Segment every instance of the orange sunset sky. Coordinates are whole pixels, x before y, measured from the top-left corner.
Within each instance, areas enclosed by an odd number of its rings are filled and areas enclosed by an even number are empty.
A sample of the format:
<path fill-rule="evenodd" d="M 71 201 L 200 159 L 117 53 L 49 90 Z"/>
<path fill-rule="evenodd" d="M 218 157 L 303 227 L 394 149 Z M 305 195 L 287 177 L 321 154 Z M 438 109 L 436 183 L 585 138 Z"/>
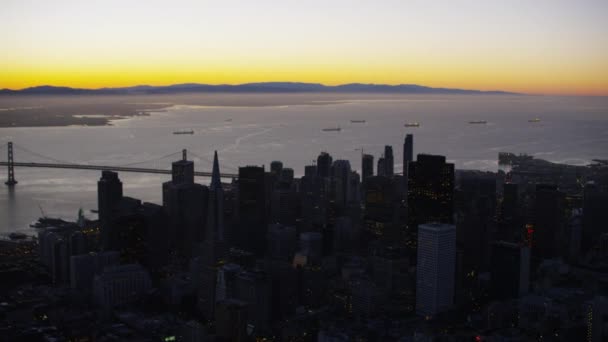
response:
<path fill-rule="evenodd" d="M 316 82 L 331 85 L 354 82 L 397 84 L 404 83 L 431 86 L 548 94 L 608 95 L 608 0 L 565 1 L 561 0 L 511 1 L 391 1 L 352 0 L 348 1 L 181 1 L 69 1 L 2 0 L 0 6 L 0 88 L 19 89 L 43 84 L 90 88 L 144 84 L 161 85 L 190 82 L 215 84 L 278 81 Z"/>

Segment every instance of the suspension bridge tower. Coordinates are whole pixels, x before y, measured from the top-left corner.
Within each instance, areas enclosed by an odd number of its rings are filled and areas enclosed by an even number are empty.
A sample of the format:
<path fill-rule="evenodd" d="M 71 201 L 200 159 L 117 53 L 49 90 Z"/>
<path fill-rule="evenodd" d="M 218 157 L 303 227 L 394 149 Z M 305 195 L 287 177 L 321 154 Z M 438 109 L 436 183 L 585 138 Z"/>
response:
<path fill-rule="evenodd" d="M 13 144 L 12 142 L 8 142 L 7 146 L 8 154 L 8 180 L 4 183 L 8 186 L 12 186 L 11 187 L 17 184 L 18 183 L 15 179 L 14 172 L 14 163 L 13 148 Z"/>

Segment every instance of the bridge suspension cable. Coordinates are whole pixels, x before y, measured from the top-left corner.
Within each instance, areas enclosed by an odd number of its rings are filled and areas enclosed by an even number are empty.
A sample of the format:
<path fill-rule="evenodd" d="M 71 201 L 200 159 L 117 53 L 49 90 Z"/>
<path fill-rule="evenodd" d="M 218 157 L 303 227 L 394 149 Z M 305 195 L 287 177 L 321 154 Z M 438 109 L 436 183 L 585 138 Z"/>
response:
<path fill-rule="evenodd" d="M 183 153 L 180 151 L 159 157 L 152 159 L 125 164 L 118 165 L 124 167 L 138 165 L 146 163 L 154 162 L 159 161 L 166 158 L 177 155 Z"/>
<path fill-rule="evenodd" d="M 52 161 L 58 163 L 63 164 L 76 165 L 76 163 L 57 159 L 55 158 L 49 157 L 33 151 L 22 146 L 13 144 L 14 148 L 41 158 L 44 159 Z"/>

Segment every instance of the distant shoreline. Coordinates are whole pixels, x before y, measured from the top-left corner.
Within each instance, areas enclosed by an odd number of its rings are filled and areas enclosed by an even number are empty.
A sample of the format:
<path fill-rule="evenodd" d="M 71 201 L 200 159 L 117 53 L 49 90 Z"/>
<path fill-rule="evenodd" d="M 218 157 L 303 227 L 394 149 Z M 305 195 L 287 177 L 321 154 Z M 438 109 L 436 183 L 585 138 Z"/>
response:
<path fill-rule="evenodd" d="M 262 107 L 308 105 L 326 105 L 367 101 L 441 101 L 448 98 L 452 100 L 464 96 L 478 96 L 478 94 L 463 95 L 459 94 L 393 94 L 371 93 L 317 93 L 299 92 L 297 93 L 282 93 L 274 95 L 267 93 L 210 93 L 150 94 L 90 95 L 28 95 L 0 96 L 0 128 L 47 127 L 88 126 L 111 126 L 112 121 L 147 115 L 152 112 L 163 111 L 175 105 L 183 105 L 213 107 Z"/>

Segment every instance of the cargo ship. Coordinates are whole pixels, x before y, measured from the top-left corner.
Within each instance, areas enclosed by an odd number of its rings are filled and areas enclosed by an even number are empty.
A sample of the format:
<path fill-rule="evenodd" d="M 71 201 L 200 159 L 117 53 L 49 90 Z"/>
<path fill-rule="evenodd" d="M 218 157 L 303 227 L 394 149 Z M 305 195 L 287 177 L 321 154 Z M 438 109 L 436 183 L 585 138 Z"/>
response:
<path fill-rule="evenodd" d="M 174 131 L 173 134 L 178 135 L 188 134 L 190 135 L 194 134 L 194 131 L 192 130 L 184 130 L 182 131 Z"/>
<path fill-rule="evenodd" d="M 405 127 L 418 127 L 421 125 L 417 122 L 409 122 L 404 124 Z"/>
<path fill-rule="evenodd" d="M 487 124 L 487 121 L 483 120 L 477 120 L 473 121 L 469 121 L 469 124 Z"/>
<path fill-rule="evenodd" d="M 367 121 L 365 120 L 350 120 L 351 123 L 364 123 Z"/>
<path fill-rule="evenodd" d="M 337 132 L 341 131 L 341 129 L 338 125 L 338 127 L 327 128 L 323 128 L 322 131 L 330 132 L 333 131 L 339 131 Z"/>

